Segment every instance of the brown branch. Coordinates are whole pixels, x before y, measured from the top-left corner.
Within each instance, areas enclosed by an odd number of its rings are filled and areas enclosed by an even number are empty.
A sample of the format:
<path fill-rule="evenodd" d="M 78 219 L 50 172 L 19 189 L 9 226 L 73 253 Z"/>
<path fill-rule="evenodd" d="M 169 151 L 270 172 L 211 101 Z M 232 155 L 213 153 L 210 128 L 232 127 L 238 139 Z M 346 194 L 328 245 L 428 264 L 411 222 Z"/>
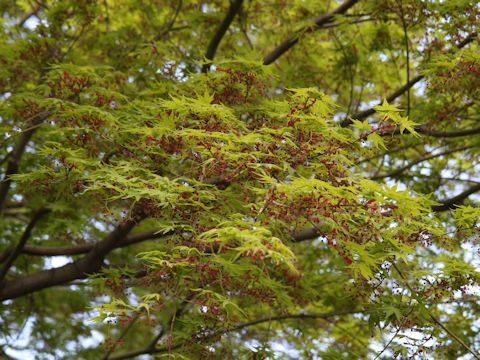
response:
<path fill-rule="evenodd" d="M 400 0 L 399 4 L 400 10 L 400 16 L 402 24 L 404 34 L 404 38 L 406 54 L 406 72 L 407 84 L 410 83 L 410 57 L 409 42 L 407 25 L 403 9 L 403 5 L 402 0 Z M 407 116 L 409 116 L 410 115 L 411 103 L 410 88 L 406 90 L 407 94 Z"/>
<path fill-rule="evenodd" d="M 300 242 L 310 240 L 317 238 L 320 234 L 319 233 L 319 229 L 315 227 L 314 227 L 307 229 L 297 232 L 292 235 L 294 242 Z"/>
<path fill-rule="evenodd" d="M 141 355 L 146 354 L 158 353 L 158 349 L 156 349 L 158 342 L 164 337 L 165 333 L 166 326 L 162 326 L 161 330 L 158 333 L 149 343 L 146 347 L 126 353 L 115 356 L 112 358 L 107 358 L 110 360 L 118 360 L 127 359 Z M 172 332 L 172 328 L 176 318 L 182 315 L 187 306 L 183 306 L 176 309 L 173 314 L 167 322 L 170 323 L 170 333 Z M 182 346 L 184 343 L 180 343 L 173 346 L 171 344 L 163 348 L 161 352 L 169 352 L 172 350 Z M 190 295 L 184 304 L 189 301 Z"/>
<path fill-rule="evenodd" d="M 117 339 L 116 342 L 117 343 L 122 340 L 124 339 L 124 338 L 136 322 L 139 319 L 140 315 L 137 315 L 133 320 L 128 323 L 128 324 L 123 330 Z M 114 347 L 111 347 L 104 356 L 102 360 L 108 360 L 110 359 L 110 355 L 115 351 Z"/>
<path fill-rule="evenodd" d="M 18 172 L 19 163 L 28 143 L 31 139 L 38 125 L 44 121 L 46 117 L 46 112 L 38 115 L 32 120 L 32 124 L 27 130 L 23 132 L 19 140 L 14 149 L 8 158 L 7 167 L 3 179 L 0 184 L 0 215 L 1 217 L 5 208 L 5 204 L 12 180 L 11 181 L 11 176 Z"/>
<path fill-rule="evenodd" d="M 475 359 L 480 360 L 480 355 L 478 354 L 464 342 L 454 333 L 446 327 L 435 317 L 431 314 L 429 314 L 433 322 L 440 327 L 449 335 L 456 341 L 465 349 L 473 355 Z"/>
<path fill-rule="evenodd" d="M 360 160 L 355 163 L 355 165 L 359 165 L 366 162 L 369 162 L 378 158 L 383 157 L 387 155 L 407 149 L 413 148 L 419 145 L 419 143 L 415 143 L 413 144 L 409 144 L 394 148 L 382 153 L 377 154 L 368 158 L 365 158 Z"/>
<path fill-rule="evenodd" d="M 33 6 L 31 11 L 27 13 L 22 17 L 17 25 L 19 27 L 23 27 L 26 22 L 33 16 L 37 15 L 37 14 L 41 8 L 41 4 L 37 3 L 36 2 Z"/>
<path fill-rule="evenodd" d="M 475 40 L 475 38 L 479 35 L 475 32 L 471 33 L 473 34 L 470 34 L 463 40 L 458 44 L 456 45 L 458 49 L 461 49 L 471 42 Z"/>
<path fill-rule="evenodd" d="M 6 202 L 5 204 L 5 208 L 8 209 L 15 209 L 25 207 L 25 203 L 21 201 L 19 202 Z"/>
<path fill-rule="evenodd" d="M 464 146 L 456 148 L 450 149 L 446 151 L 431 155 L 420 158 L 413 161 L 402 167 L 387 174 L 381 175 L 377 175 L 370 178 L 373 180 L 388 178 L 397 177 L 407 170 L 420 163 L 442 156 L 450 154 L 467 149 L 474 147 L 472 146 Z"/>
<path fill-rule="evenodd" d="M 299 39 L 302 34 L 311 33 L 321 28 L 330 23 L 334 20 L 335 15 L 343 14 L 360 0 L 347 0 L 337 8 L 331 12 L 322 15 L 318 17 L 314 20 L 314 24 L 306 26 L 289 35 L 284 41 L 268 54 L 264 58 L 263 65 L 268 65 L 274 62 L 297 43 Z"/>
<path fill-rule="evenodd" d="M 120 225 L 108 236 L 103 240 L 95 245 L 85 256 L 74 262 L 61 267 L 35 273 L 22 278 L 6 282 L 0 294 L 0 300 L 12 299 L 49 287 L 66 283 L 73 280 L 86 278 L 88 274 L 96 272 L 101 268 L 104 257 L 113 249 L 121 246 L 123 240 L 135 225 L 136 221 L 130 220 Z M 470 195 L 476 192 L 480 191 L 480 184 L 473 187 L 450 199 L 444 200 L 441 205 L 433 206 L 432 210 L 436 212 L 445 211 L 452 208 L 461 203 Z M 299 242 L 314 239 L 321 235 L 317 228 L 311 228 L 296 233 L 292 235 L 294 241 Z"/>
<path fill-rule="evenodd" d="M 113 230 L 110 234 L 97 244 L 83 257 L 73 262 L 60 267 L 42 271 L 13 280 L 5 282 L 3 287 L 0 292 L 0 301 L 17 298 L 46 288 L 67 283 L 73 280 L 86 278 L 90 274 L 97 272 L 102 267 L 103 259 L 115 246 L 119 242 L 127 236 L 140 219 L 125 220 Z"/>
<path fill-rule="evenodd" d="M 409 179 L 420 178 L 436 180 L 448 182 L 448 181 L 463 182 L 473 184 L 480 184 L 480 181 L 478 181 L 470 179 L 463 179 L 455 177 L 444 177 L 421 174 L 409 175 L 404 174 L 397 177 L 403 179 Z"/>
<path fill-rule="evenodd" d="M 138 356 L 148 354 L 152 354 L 164 352 L 173 350 L 181 346 L 181 345 L 172 346 L 168 348 L 155 349 L 157 344 L 163 335 L 163 328 L 155 337 L 145 348 L 118 355 L 104 359 L 105 360 L 123 360 L 132 358 L 136 358 Z"/>
<path fill-rule="evenodd" d="M 62 246 L 58 247 L 48 246 L 39 246 L 25 245 L 21 252 L 23 254 L 37 256 L 68 256 L 84 254 L 92 250 L 95 244 L 84 244 L 86 245 L 70 246 Z M 122 248 L 148 240 L 161 238 L 167 236 L 172 235 L 174 231 L 164 233 L 154 230 L 129 236 L 123 240 L 116 243 L 112 249 Z M 12 250 L 12 247 L 0 254 L 0 264 L 8 257 Z"/>
<path fill-rule="evenodd" d="M 235 327 L 231 331 L 237 331 L 242 329 L 248 327 L 260 324 L 265 322 L 286 320 L 287 319 L 302 319 L 300 320 L 309 319 L 325 319 L 337 316 L 355 314 L 359 313 L 363 313 L 366 311 L 358 310 L 345 310 L 343 311 L 334 311 L 326 313 L 310 313 L 290 314 L 268 317 L 266 317 L 241 324 Z"/>
<path fill-rule="evenodd" d="M 233 0 L 230 5 L 229 9 L 225 17 L 220 25 L 217 30 L 208 47 L 205 57 L 209 62 L 203 65 L 202 70 L 203 73 L 207 73 L 210 68 L 210 63 L 214 58 L 218 47 L 221 41 L 232 22 L 236 15 L 240 10 L 242 6 L 243 0 Z"/>
<path fill-rule="evenodd" d="M 417 132 L 425 135 L 428 136 L 436 138 L 452 138 L 468 136 L 480 134 L 480 128 L 475 128 L 471 129 L 461 130 L 446 132 L 448 131 L 442 132 L 428 129 L 426 126 L 421 126 L 417 128 L 416 129 Z"/>
<path fill-rule="evenodd" d="M 441 201 L 441 205 L 438 205 L 432 206 L 432 210 L 436 212 L 441 212 L 449 210 L 454 208 L 457 206 L 462 204 L 464 200 L 468 198 L 471 195 L 475 193 L 480 191 L 480 184 L 477 184 L 454 197 Z"/>
<path fill-rule="evenodd" d="M 156 37 L 155 40 L 158 41 L 162 39 L 165 36 L 171 31 L 174 30 L 174 25 L 178 16 L 179 15 L 183 5 L 183 0 L 178 0 L 176 9 L 175 10 L 171 19 L 163 26 L 161 27 L 163 28 Z"/>
<path fill-rule="evenodd" d="M 15 247 L 10 253 L 6 260 L 5 264 L 3 266 L 0 270 L 0 287 L 4 280 L 6 275 L 16 259 L 20 254 L 26 243 L 30 237 L 32 231 L 35 226 L 40 219 L 46 214 L 47 214 L 48 210 L 43 208 L 37 211 L 36 211 L 31 220 L 25 229 L 18 243 Z"/>

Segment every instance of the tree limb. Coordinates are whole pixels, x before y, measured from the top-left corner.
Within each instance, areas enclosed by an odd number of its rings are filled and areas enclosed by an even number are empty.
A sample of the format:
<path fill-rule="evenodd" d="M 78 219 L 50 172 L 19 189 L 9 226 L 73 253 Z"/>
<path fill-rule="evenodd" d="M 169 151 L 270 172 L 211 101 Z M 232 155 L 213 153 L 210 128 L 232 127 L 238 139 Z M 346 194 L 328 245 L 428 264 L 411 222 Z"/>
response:
<path fill-rule="evenodd" d="M 438 205 L 432 206 L 432 210 L 436 212 L 441 212 L 449 210 L 454 208 L 457 206 L 462 204 L 464 200 L 468 198 L 471 195 L 479 191 L 480 191 L 480 184 L 478 184 L 464 191 L 456 196 L 442 201 L 440 206 Z"/>
<path fill-rule="evenodd" d="M 88 275 L 98 271 L 101 267 L 105 256 L 114 248 L 117 243 L 124 239 L 137 223 L 139 219 L 131 219 L 123 222 L 114 229 L 110 234 L 97 244 L 83 257 L 73 262 L 60 267 L 42 271 L 17 279 L 5 282 L 3 287 L 0 292 L 0 301 L 16 298 L 37 291 L 57 285 L 63 284 L 73 280 L 86 278 Z"/>
<path fill-rule="evenodd" d="M 411 162 L 406 165 L 391 172 L 383 175 L 377 175 L 370 178 L 373 180 L 396 177 L 400 175 L 405 171 L 420 163 L 442 156 L 451 154 L 460 151 L 468 149 L 474 147 L 470 145 L 468 146 L 464 146 L 456 148 L 450 149 L 446 151 L 434 154 L 417 159 Z"/>
<path fill-rule="evenodd" d="M 446 327 L 435 317 L 431 314 L 429 314 L 430 317 L 433 322 L 440 327 L 449 335 L 456 341 L 465 349 L 473 355 L 475 359 L 480 360 L 480 355 L 478 354 L 462 340 L 453 332 Z"/>
<path fill-rule="evenodd" d="M 478 181 L 470 179 L 463 179 L 455 177 L 440 177 L 429 175 L 420 174 L 410 175 L 403 174 L 403 175 L 398 176 L 398 178 L 405 179 L 423 178 L 428 179 L 434 179 L 442 181 L 449 181 L 462 182 L 474 184 L 480 184 L 480 181 Z"/>
<path fill-rule="evenodd" d="M 439 326 L 449 335 L 456 341 L 466 350 L 472 354 L 474 358 L 480 360 L 480 356 L 471 348 L 466 344 L 454 333 L 447 328 L 427 310 L 429 316 L 433 323 Z M 421 300 L 418 295 L 413 289 L 406 278 L 394 262 L 392 262 L 392 267 L 396 270 L 405 286 L 407 287 L 411 294 L 415 299 L 421 303 Z"/>
<path fill-rule="evenodd" d="M 235 327 L 231 331 L 237 331 L 242 329 L 248 327 L 260 324 L 265 322 L 286 320 L 287 319 L 325 319 L 337 316 L 355 314 L 359 313 L 363 313 L 366 311 L 358 310 L 345 310 L 343 311 L 335 311 L 324 313 L 309 313 L 289 314 L 262 318 L 241 324 Z"/>
<path fill-rule="evenodd" d="M 232 22 L 236 15 L 240 11 L 243 1 L 244 0 L 233 0 L 230 5 L 229 9 L 225 17 L 216 32 L 209 45 L 205 56 L 207 60 L 212 61 L 216 53 L 218 47 L 222 39 Z M 209 63 L 204 64 L 202 68 L 202 73 L 207 73 L 210 68 L 210 61 Z"/>
<path fill-rule="evenodd" d="M 31 233 L 33 229 L 37 223 L 48 211 L 47 209 L 43 208 L 36 212 L 27 226 L 18 243 L 16 247 L 10 253 L 4 265 L 0 270 L 0 288 L 6 275 L 16 259 L 20 254 L 26 243 L 30 237 Z"/>
<path fill-rule="evenodd" d="M 41 4 L 39 3 L 34 3 L 30 12 L 27 13 L 22 17 L 17 25 L 19 27 L 23 27 L 28 20 L 33 16 L 37 15 L 37 14 L 41 8 Z"/>
<path fill-rule="evenodd" d="M 4 287 L 0 294 L 0 300 L 12 299 L 18 297 L 49 287 L 66 283 L 73 280 L 86 278 L 88 274 L 98 271 L 101 267 L 103 259 L 109 251 L 113 250 L 127 235 L 135 225 L 135 221 L 128 221 L 123 224 L 118 226 L 112 233 L 99 243 L 94 246 L 87 255 L 76 261 L 58 268 L 43 271 L 26 276 L 22 278 L 6 282 Z M 460 204 L 470 195 L 480 191 L 480 183 L 452 198 L 442 201 L 440 205 L 432 206 L 432 210 L 436 212 L 441 212 L 451 209 Z M 298 242 L 310 240 L 317 238 L 320 234 L 318 228 L 311 228 L 297 232 L 292 235 L 294 241 Z"/>
<path fill-rule="evenodd" d="M 183 5 L 183 0 L 178 0 L 176 9 L 175 10 L 173 14 L 171 19 L 163 26 L 161 27 L 163 28 L 156 37 L 155 40 L 158 41 L 160 40 L 172 30 L 178 16 L 179 15 Z"/>
<path fill-rule="evenodd" d="M 3 179 L 0 184 L 0 216 L 2 216 L 5 208 L 5 203 L 7 199 L 8 192 L 12 181 L 10 177 L 18 172 L 19 163 L 28 143 L 31 139 L 38 125 L 44 121 L 46 117 L 46 112 L 38 115 L 34 118 L 30 127 L 22 133 L 22 135 L 19 140 L 14 149 L 10 155 L 7 162 L 7 167 Z"/>
<path fill-rule="evenodd" d="M 425 135 L 428 136 L 436 138 L 452 138 L 468 136 L 480 134 L 480 128 L 476 128 L 463 130 L 452 131 L 448 132 L 449 131 L 442 132 L 428 129 L 427 127 L 423 125 L 415 129 L 417 132 Z"/>
<path fill-rule="evenodd" d="M 410 83 L 410 57 L 409 42 L 407 24 L 405 19 L 405 15 L 404 13 L 402 0 L 398 2 L 400 10 L 400 16 L 402 24 L 404 34 L 404 38 L 406 54 L 406 72 L 407 84 Z M 410 115 L 411 103 L 410 88 L 406 90 L 407 94 L 407 116 L 409 116 Z"/>
<path fill-rule="evenodd" d="M 268 54 L 264 58 L 263 65 L 269 65 L 275 61 L 298 42 L 301 35 L 307 33 L 311 33 L 331 23 L 336 15 L 343 14 L 360 0 L 347 0 L 337 8 L 331 12 L 322 15 L 318 17 L 314 20 L 314 24 L 306 26 L 289 35 L 284 41 Z"/>
<path fill-rule="evenodd" d="M 95 244 L 84 244 L 86 245 L 70 246 L 61 246 L 57 247 L 49 246 L 39 246 L 25 245 L 20 253 L 35 256 L 68 256 L 84 254 L 92 250 Z M 165 237 L 173 234 L 175 232 L 171 231 L 166 233 L 162 233 L 156 230 L 149 231 L 132 235 L 116 243 L 112 250 L 114 249 L 126 247 L 143 241 Z M 0 263 L 4 261 L 9 255 L 13 249 L 11 248 L 0 254 Z"/>
<path fill-rule="evenodd" d="M 140 315 L 137 315 L 133 320 L 128 323 L 128 324 L 123 330 L 117 339 L 117 343 L 123 339 L 127 334 L 136 322 L 139 319 Z M 113 346 L 112 348 L 110 348 L 104 356 L 102 360 L 109 360 L 110 356 L 114 351 L 115 350 Z"/>

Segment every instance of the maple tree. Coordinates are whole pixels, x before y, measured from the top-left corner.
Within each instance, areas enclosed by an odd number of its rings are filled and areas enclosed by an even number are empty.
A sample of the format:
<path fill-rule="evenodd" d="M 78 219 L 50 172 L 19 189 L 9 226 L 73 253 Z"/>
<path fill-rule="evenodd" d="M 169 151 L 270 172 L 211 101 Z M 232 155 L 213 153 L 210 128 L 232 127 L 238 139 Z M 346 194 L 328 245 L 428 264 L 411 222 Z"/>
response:
<path fill-rule="evenodd" d="M 168 0 L 8 0 L 0 2 L 0 112 L 1 126 L 0 241 L 1 357 L 46 359 L 213 358 L 223 359 L 316 358 L 328 359 L 395 358 L 480 359 L 478 243 L 479 234 L 480 60 L 477 29 L 480 22 L 480 2 L 461 0 L 230 1 Z"/>

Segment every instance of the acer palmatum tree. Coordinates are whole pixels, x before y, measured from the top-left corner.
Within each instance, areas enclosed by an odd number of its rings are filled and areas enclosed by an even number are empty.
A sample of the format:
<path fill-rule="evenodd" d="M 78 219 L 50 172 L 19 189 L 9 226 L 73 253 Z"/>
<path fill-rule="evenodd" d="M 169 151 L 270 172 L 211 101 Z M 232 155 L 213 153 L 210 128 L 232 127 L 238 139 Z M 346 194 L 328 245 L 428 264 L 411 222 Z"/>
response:
<path fill-rule="evenodd" d="M 8 358 L 128 359 L 133 358 L 217 359 L 290 358 L 439 358 L 479 358 L 478 315 L 479 150 L 480 62 L 478 43 L 479 3 L 470 1 L 215 1 L 17 1 L 0 3 L 0 97 L 2 180 L 0 184 L 0 296 L 2 303 L 2 356 Z"/>

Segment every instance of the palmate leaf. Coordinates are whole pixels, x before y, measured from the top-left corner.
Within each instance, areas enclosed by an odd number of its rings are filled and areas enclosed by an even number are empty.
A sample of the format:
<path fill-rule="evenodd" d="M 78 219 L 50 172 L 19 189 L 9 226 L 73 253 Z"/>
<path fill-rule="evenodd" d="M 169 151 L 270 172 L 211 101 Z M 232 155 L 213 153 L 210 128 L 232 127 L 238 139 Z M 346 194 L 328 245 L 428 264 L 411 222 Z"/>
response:
<path fill-rule="evenodd" d="M 468 206 L 460 206 L 455 209 L 455 218 L 457 222 L 461 225 L 468 227 L 473 227 L 478 225 L 480 221 L 480 209 L 476 207 Z"/>
<path fill-rule="evenodd" d="M 367 139 L 372 142 L 374 146 L 378 149 L 383 148 L 381 149 L 386 149 L 386 146 L 383 138 L 375 132 L 373 132 L 367 136 Z"/>
<path fill-rule="evenodd" d="M 355 127 L 360 130 L 364 130 L 369 131 L 373 128 L 372 127 L 369 123 L 368 120 L 361 121 L 353 119 L 352 118 L 352 122 L 354 126 Z"/>
<path fill-rule="evenodd" d="M 386 99 L 383 99 L 383 101 L 381 105 L 378 105 L 374 107 L 375 110 L 381 113 L 389 114 L 392 113 L 397 113 L 402 111 L 394 104 L 389 104 Z"/>
<path fill-rule="evenodd" d="M 351 242 L 347 242 L 343 244 L 349 251 L 351 255 L 353 261 L 350 266 L 355 274 L 359 275 L 368 280 L 372 279 L 374 274 L 378 268 L 379 265 L 383 262 L 382 259 L 375 256 L 367 250 L 370 244 L 369 243 L 363 244 L 359 244 Z"/>
<path fill-rule="evenodd" d="M 191 292 L 198 293 L 200 297 L 205 297 L 212 298 L 219 302 L 224 310 L 225 309 L 230 316 L 235 315 L 239 315 L 246 318 L 246 315 L 239 306 L 222 295 L 218 293 L 203 289 L 199 288 L 197 289 L 191 289 Z"/>
<path fill-rule="evenodd" d="M 391 120 L 396 124 L 400 126 L 400 133 L 403 134 L 404 130 L 408 130 L 411 134 L 417 137 L 421 136 L 415 130 L 415 126 L 419 125 L 419 123 L 416 123 L 408 119 L 408 117 L 403 117 L 395 113 L 389 113 L 388 117 Z"/>

